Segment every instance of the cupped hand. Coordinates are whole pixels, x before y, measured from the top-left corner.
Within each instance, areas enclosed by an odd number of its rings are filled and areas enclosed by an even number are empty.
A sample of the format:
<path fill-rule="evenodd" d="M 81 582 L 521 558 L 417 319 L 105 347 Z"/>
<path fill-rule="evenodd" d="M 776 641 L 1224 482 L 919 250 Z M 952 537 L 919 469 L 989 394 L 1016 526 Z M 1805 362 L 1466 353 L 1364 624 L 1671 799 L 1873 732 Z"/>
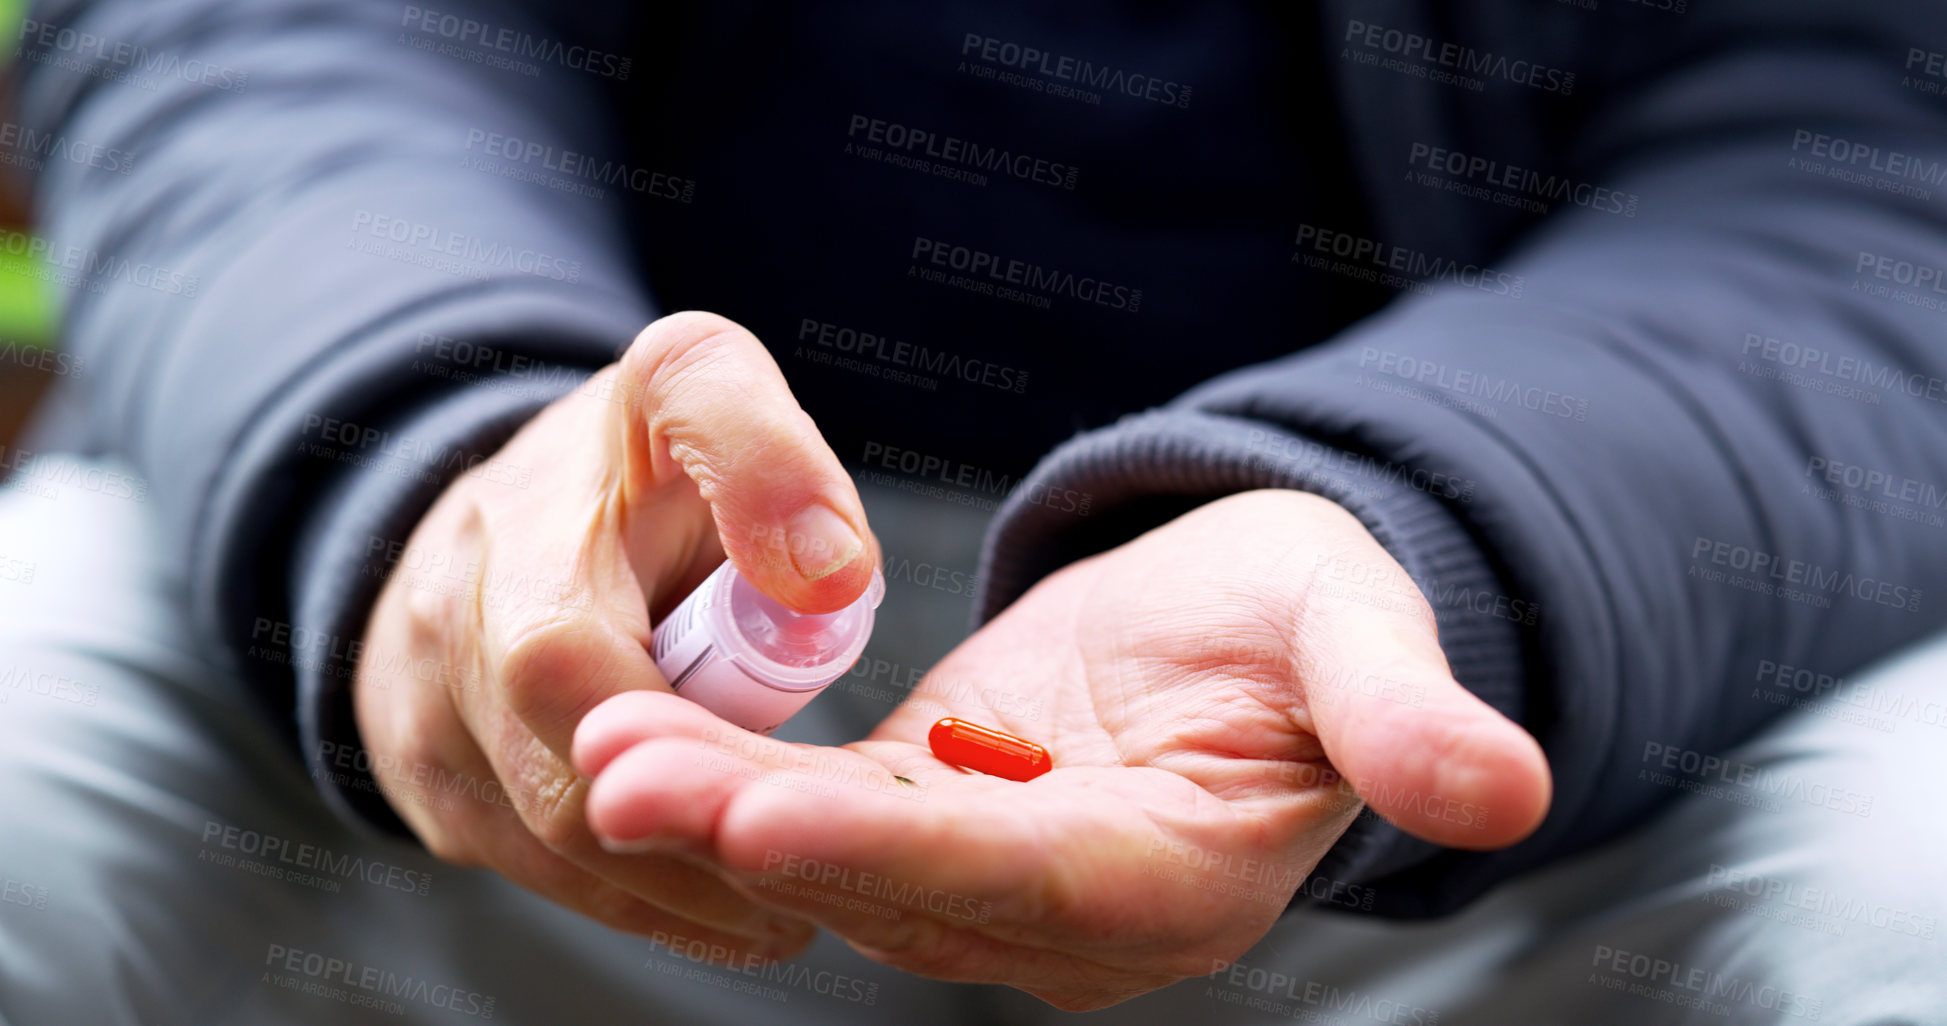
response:
<path fill-rule="evenodd" d="M 685 312 L 660 319 L 642 332 L 620 361 L 542 411 L 494 456 L 493 465 L 525 473 L 469 473 L 449 485 L 400 551 L 368 623 L 353 690 L 356 719 L 378 783 L 398 813 L 433 853 L 454 863 L 487 866 L 565 906 L 634 933 L 667 931 L 706 941 L 732 956 L 784 954 L 801 948 L 816 931 L 800 917 L 754 903 L 704 865 L 679 857 L 626 857 L 603 849 L 583 819 L 586 784 L 568 764 L 573 729 L 586 711 L 621 691 L 668 689 L 650 656 L 652 613 L 665 613 L 727 556 L 765 593 L 804 612 L 838 609 L 864 592 L 879 557 L 855 489 L 757 339 L 720 316 Z"/>
<path fill-rule="evenodd" d="M 618 696 L 590 713 L 575 736 L 574 764 L 592 778 L 589 820 L 603 837 L 712 864 L 745 893 L 819 922 L 886 964 L 941 979 L 1011 984 L 1066 1009 L 1098 1008 L 1222 965 L 1247 950 L 1269 927 L 1364 804 L 1414 835 L 1445 845 L 1484 850 L 1517 842 L 1537 826 L 1550 800 L 1548 765 L 1533 738 L 1455 683 L 1438 644 L 1433 614 L 1408 575 L 1348 512 L 1324 499 L 1292 491 L 1255 491 L 1212 502 L 1114 550 L 1055 572 L 952 652 L 868 739 L 839 748 L 792 745 L 749 734 L 670 694 Z M 1045 745 L 1055 769 L 1026 783 L 969 772 L 936 760 L 926 745 L 930 726 L 949 714 Z"/>

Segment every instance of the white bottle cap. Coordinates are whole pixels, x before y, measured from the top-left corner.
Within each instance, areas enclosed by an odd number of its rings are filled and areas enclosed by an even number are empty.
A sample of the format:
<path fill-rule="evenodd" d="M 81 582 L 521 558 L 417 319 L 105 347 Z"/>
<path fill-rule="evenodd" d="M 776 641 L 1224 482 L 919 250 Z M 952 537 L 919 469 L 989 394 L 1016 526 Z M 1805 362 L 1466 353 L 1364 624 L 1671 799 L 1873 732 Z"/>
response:
<path fill-rule="evenodd" d="M 865 594 L 848 606 L 827 614 L 801 614 L 763 595 L 726 561 L 686 598 L 654 632 L 652 655 L 675 692 L 741 727 L 768 735 L 854 664 L 867 643 L 886 586 L 878 568 Z"/>

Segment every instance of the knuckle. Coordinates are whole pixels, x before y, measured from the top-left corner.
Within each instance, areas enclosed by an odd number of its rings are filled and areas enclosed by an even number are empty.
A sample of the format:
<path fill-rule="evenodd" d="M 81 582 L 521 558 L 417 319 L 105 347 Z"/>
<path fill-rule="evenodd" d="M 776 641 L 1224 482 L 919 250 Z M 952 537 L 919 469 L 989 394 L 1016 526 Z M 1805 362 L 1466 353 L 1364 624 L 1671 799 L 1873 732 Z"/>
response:
<path fill-rule="evenodd" d="M 514 717 L 529 724 L 551 720 L 578 701 L 583 685 L 600 670 L 602 645 L 597 628 L 584 617 L 567 610 L 552 610 L 518 630 L 505 647 L 499 674 L 503 701 Z"/>
<path fill-rule="evenodd" d="M 569 800 L 570 787 L 557 783 L 535 788 L 523 810 L 523 818 L 530 832 L 538 842 L 555 854 L 567 855 L 579 852 L 584 848 L 588 836 L 579 804 Z"/>
<path fill-rule="evenodd" d="M 650 345 L 669 344 L 711 336 L 730 330 L 742 330 L 736 322 L 724 316 L 708 311 L 691 309 L 667 314 L 649 325 L 640 333 L 638 342 Z"/>
<path fill-rule="evenodd" d="M 461 622 L 454 597 L 439 589 L 411 587 L 401 575 L 393 579 L 401 589 L 398 614 L 403 628 L 405 653 L 415 660 L 427 658 L 442 659 L 447 653 L 447 647 L 456 638 L 455 624 Z M 372 650 L 368 645 L 368 653 L 375 659 L 384 658 L 388 653 Z"/>
<path fill-rule="evenodd" d="M 724 468 L 715 465 L 769 441 L 782 412 L 802 414 L 794 402 L 778 403 L 774 397 L 787 387 L 765 348 L 743 327 L 714 314 L 684 313 L 660 320 L 646 335 L 648 344 L 633 347 L 625 358 L 623 370 L 637 418 L 645 425 L 649 456 L 660 468 L 665 454 L 692 478 L 708 499 Z"/>
<path fill-rule="evenodd" d="M 579 818 L 564 816 L 559 805 L 538 801 L 528 807 L 525 819 L 528 830 L 538 843 L 552 853 L 565 856 L 577 853 L 581 847 L 580 840 L 583 834 Z"/>
<path fill-rule="evenodd" d="M 706 365 L 745 344 L 750 338 L 749 333 L 736 323 L 716 314 L 698 311 L 687 311 L 664 317 L 646 328 L 624 356 L 623 365 L 629 379 L 644 382 L 660 381 L 675 375 L 692 373 L 699 364 Z"/>
<path fill-rule="evenodd" d="M 370 692 L 360 696 L 359 725 L 361 739 L 369 759 L 371 776 L 397 805 L 399 799 L 391 795 L 392 791 L 405 789 L 417 766 L 429 764 L 433 756 L 433 736 L 440 730 L 434 710 L 429 709 L 425 697 L 398 690 L 389 690 L 382 701 L 362 701 L 371 696 Z"/>
<path fill-rule="evenodd" d="M 506 742 L 511 752 L 510 766 L 503 773 L 507 789 L 518 794 L 517 811 L 523 825 L 539 844 L 555 854 L 572 856 L 588 850 L 590 839 L 585 823 L 582 798 L 585 790 L 575 775 L 537 738 L 516 726 L 510 726 L 509 732 L 519 736 Z"/>

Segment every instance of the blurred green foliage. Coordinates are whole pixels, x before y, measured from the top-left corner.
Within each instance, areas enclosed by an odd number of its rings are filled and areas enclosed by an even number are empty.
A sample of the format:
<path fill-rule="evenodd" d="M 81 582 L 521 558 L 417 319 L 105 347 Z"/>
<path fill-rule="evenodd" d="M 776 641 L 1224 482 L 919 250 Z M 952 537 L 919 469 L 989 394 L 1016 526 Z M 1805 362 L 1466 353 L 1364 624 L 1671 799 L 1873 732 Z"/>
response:
<path fill-rule="evenodd" d="M 14 253 L 7 250 L 28 248 L 10 245 L 0 252 L 0 340 L 48 344 L 52 340 L 56 314 L 53 289 L 44 272 L 27 253 Z M 0 0 L 0 27 L 4 28 L 7 38 L 17 37 L 17 27 L 26 6 L 26 0 Z M 10 64 L 13 51 L 12 46 L 0 47 L 0 69 Z M 6 226 L 0 230 L 12 243 L 18 233 Z"/>
<path fill-rule="evenodd" d="M 0 340 L 49 344 L 53 339 L 56 312 L 51 285 L 46 279 L 45 269 L 37 265 L 37 260 L 29 255 L 0 252 Z"/>

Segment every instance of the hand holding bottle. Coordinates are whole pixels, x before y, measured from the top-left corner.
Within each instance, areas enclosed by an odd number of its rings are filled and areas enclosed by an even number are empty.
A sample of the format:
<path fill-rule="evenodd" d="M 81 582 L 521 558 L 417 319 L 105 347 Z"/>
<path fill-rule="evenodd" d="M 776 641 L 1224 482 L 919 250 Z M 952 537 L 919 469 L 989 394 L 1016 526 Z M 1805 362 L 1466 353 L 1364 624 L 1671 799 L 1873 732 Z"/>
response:
<path fill-rule="evenodd" d="M 810 940 L 808 923 L 750 902 L 708 869 L 677 856 L 621 856 L 600 846 L 583 821 L 584 785 L 567 762 L 573 730 L 585 712 L 620 691 L 669 689 L 650 652 L 652 626 L 728 558 L 771 612 L 826 614 L 845 609 L 866 594 L 880 560 L 855 488 L 757 338 L 720 316 L 682 312 L 645 328 L 620 361 L 545 409 L 501 449 L 495 458 L 533 471 L 529 487 L 518 489 L 471 474 L 452 483 L 414 530 L 406 552 L 465 570 L 466 587 L 427 587 L 406 571 L 392 574 L 368 622 L 353 698 L 357 721 L 380 785 L 399 814 L 435 854 L 459 864 L 489 866 L 548 898 L 626 931 L 673 931 L 741 954 L 783 955 Z M 495 782 L 510 798 L 505 804 L 432 792 L 426 780 L 472 780 L 467 795 L 493 792 L 476 785 Z M 441 666 L 438 682 L 404 669 Z"/>

